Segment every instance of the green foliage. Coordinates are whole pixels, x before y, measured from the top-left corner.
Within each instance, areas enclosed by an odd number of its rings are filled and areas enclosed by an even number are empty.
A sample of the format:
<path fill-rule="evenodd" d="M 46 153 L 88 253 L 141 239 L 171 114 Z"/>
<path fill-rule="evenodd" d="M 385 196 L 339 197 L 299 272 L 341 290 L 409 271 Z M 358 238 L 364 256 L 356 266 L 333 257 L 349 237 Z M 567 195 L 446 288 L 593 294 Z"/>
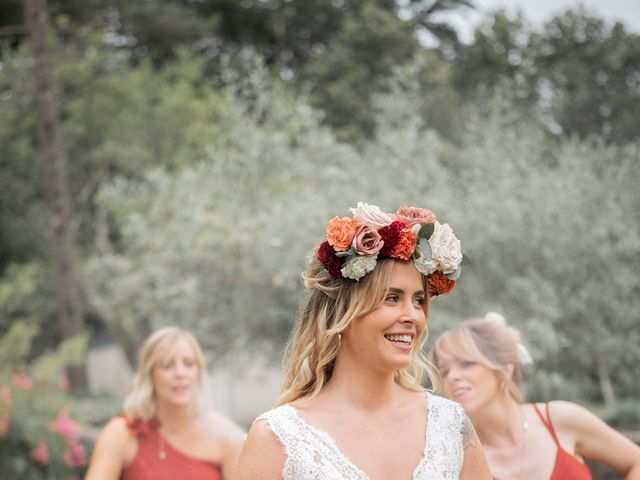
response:
<path fill-rule="evenodd" d="M 456 318 L 482 314 L 489 309 L 501 311 L 525 332 L 530 347 L 541 368 L 561 374 L 598 378 L 607 368 L 620 391 L 633 392 L 637 336 L 634 327 L 638 278 L 631 260 L 638 251 L 637 196 L 633 194 L 638 175 L 637 150 L 575 141 L 549 142 L 543 129 L 523 119 L 508 101 L 496 96 L 470 112 L 463 143 L 454 145 L 430 129 L 411 88 L 406 71 L 397 71 L 393 92 L 376 97 L 378 134 L 357 152 L 340 144 L 317 124 L 320 117 L 263 70 L 253 67 L 236 88 L 219 91 L 220 128 L 203 140 L 209 153 L 202 162 L 175 171 L 154 170 L 143 181 L 118 179 L 103 189 L 99 203 L 113 220 L 118 244 L 91 257 L 86 272 L 94 308 L 140 340 L 152 327 L 177 322 L 193 330 L 216 355 L 270 339 L 280 346 L 296 312 L 303 255 L 321 239 L 323 222 L 363 199 L 390 210 L 402 204 L 428 205 L 455 228 L 474 263 L 464 268 L 460 284 L 449 299 L 435 301 L 432 328 L 434 335 Z M 575 390 L 592 397 L 597 390 Z"/>
<path fill-rule="evenodd" d="M 555 392 L 597 398 L 609 378 L 622 396 L 638 396 L 637 334 L 639 225 L 637 129 L 635 119 L 638 36 L 579 11 L 566 13 L 533 32 L 523 19 L 497 14 L 478 30 L 473 45 L 462 47 L 452 65 L 415 42 L 415 29 L 426 28 L 433 10 L 468 2 L 423 2 L 359 1 L 133 2 L 118 6 L 109 35 L 82 26 L 91 15 L 90 8 L 114 7 L 114 2 L 97 0 L 83 11 L 77 1 L 59 0 L 52 7 L 59 34 L 52 60 L 80 238 L 85 293 L 96 314 L 107 321 L 132 358 L 139 343 L 154 327 L 175 322 L 193 330 L 214 354 L 282 345 L 297 310 L 305 254 L 322 238 L 325 221 L 363 199 L 390 211 L 402 204 L 427 205 L 453 225 L 473 263 L 463 269 L 460 283 L 449 299 L 436 300 L 431 328 L 434 335 L 457 319 L 498 309 L 525 332 L 532 354 L 549 375 L 534 374 L 532 397 L 545 398 Z M 20 364 L 47 350 L 31 325 L 49 324 L 53 302 L 46 266 L 48 227 L 35 130 L 32 64 L 27 48 L 3 49 L 0 72 L 0 272 L 0 360 L 20 372 Z M 63 362 L 47 354 L 29 365 L 36 380 L 52 378 Z M 152 19 L 138 14 L 153 6 L 165 9 Z M 256 53 L 263 53 L 270 69 L 261 64 Z M 240 52 L 230 59 L 220 51 Z M 570 375 L 585 381 L 565 382 Z"/>
<path fill-rule="evenodd" d="M 638 131 L 633 112 L 637 111 L 640 85 L 636 77 L 640 42 L 640 35 L 626 31 L 621 23 L 610 24 L 582 9 L 568 10 L 547 22 L 541 29 L 533 30 L 522 17 L 511 18 L 501 11 L 487 19 L 476 31 L 474 40 L 470 45 L 462 46 L 454 62 L 456 86 L 467 99 L 486 95 L 486 90 L 509 87 L 515 99 L 553 133 L 584 138 L 596 134 L 611 142 L 622 143 L 637 139 Z"/>
<path fill-rule="evenodd" d="M 86 264 L 85 276 L 94 308 L 119 330 L 126 332 L 135 347 L 154 328 L 169 323 L 178 323 L 198 333 L 198 338 L 216 353 L 242 348 L 252 338 L 285 338 L 295 305 L 296 282 L 306 251 L 312 246 L 294 239 L 303 230 L 318 239 L 322 231 L 308 189 L 331 184 L 354 154 L 349 148 L 339 145 L 318 123 L 317 114 L 289 94 L 259 66 L 233 89 L 225 90 L 207 107 L 218 110 L 221 116 L 214 125 L 190 123 L 190 128 L 209 130 L 200 143 L 208 152 L 205 160 L 174 173 L 161 169 L 151 170 L 142 181 L 119 178 L 102 190 L 99 203 L 113 220 L 119 240 L 112 248 L 96 251 Z M 321 173 L 315 167 L 319 162 L 326 167 Z"/>
<path fill-rule="evenodd" d="M 44 253 L 46 246 L 38 230 L 46 226 L 46 212 L 42 198 L 42 173 L 35 151 L 36 134 L 33 99 L 33 84 L 31 75 L 29 58 L 23 49 L 18 52 L 4 54 L 0 70 L 0 169 L 2 173 L 0 179 L 0 272 L 2 272 L 9 262 L 23 262 Z"/>
<path fill-rule="evenodd" d="M 638 405 L 637 401 L 630 400 L 628 401 L 622 402 L 614 408 L 603 413 L 603 420 L 613 427 L 619 430 L 634 431 L 638 431 L 640 424 L 640 405 Z"/>
<path fill-rule="evenodd" d="M 343 35 L 334 41 L 324 53 L 318 56 L 308 65 L 305 75 L 311 90 L 311 105 L 322 108 L 326 115 L 326 122 L 333 127 L 339 139 L 354 142 L 372 135 L 375 121 L 371 99 L 371 95 L 388 90 L 387 79 L 393 67 L 409 61 L 418 50 L 418 45 L 413 36 L 413 24 L 400 20 L 393 14 L 371 5 L 366 5 L 359 17 L 345 23 Z"/>

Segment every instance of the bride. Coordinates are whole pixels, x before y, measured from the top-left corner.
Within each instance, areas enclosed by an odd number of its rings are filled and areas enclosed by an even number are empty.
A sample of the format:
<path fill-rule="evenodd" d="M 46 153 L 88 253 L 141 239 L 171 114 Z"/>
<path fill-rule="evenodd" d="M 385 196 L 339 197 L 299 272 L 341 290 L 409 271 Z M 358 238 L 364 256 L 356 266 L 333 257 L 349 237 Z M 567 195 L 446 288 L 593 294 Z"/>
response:
<path fill-rule="evenodd" d="M 327 238 L 316 250 L 304 275 L 307 296 L 288 346 L 288 364 L 284 391 L 278 407 L 262 415 L 254 422 L 239 461 L 238 472 L 241 480 L 311 480 L 486 479 L 490 478 L 483 450 L 469 421 L 460 406 L 424 391 L 420 383 L 430 372 L 420 350 L 426 339 L 426 326 L 431 298 L 453 289 L 462 258 L 458 241 L 446 224 L 440 225 L 431 211 L 413 207 L 403 207 L 394 214 L 386 214 L 377 207 L 361 203 L 352 211 L 353 217 L 333 218 L 327 227 Z"/>

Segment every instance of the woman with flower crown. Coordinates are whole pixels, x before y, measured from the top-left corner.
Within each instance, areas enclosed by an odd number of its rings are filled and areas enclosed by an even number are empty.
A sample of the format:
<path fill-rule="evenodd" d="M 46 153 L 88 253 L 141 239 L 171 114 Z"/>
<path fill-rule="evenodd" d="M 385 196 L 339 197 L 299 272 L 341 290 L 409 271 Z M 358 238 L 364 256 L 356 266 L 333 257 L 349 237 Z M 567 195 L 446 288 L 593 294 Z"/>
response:
<path fill-rule="evenodd" d="M 503 316 L 491 311 L 484 318 L 469 320 L 439 337 L 430 355 L 442 375 L 444 393 L 451 399 L 461 404 L 473 420 L 478 435 L 485 449 L 493 477 L 502 480 L 591 480 L 591 474 L 583 459 L 589 459 L 608 466 L 629 480 L 640 480 L 640 448 L 585 409 L 573 403 L 555 400 L 543 404 L 523 403 L 523 395 L 518 386 L 522 378 L 522 366 L 533 361 L 521 341 L 520 332 L 506 324 Z"/>
<path fill-rule="evenodd" d="M 393 214 L 385 213 L 375 206 L 359 203 L 350 217 L 335 217 L 328 223 L 326 239 L 315 250 L 304 276 L 306 298 L 288 345 L 286 374 L 280 406 L 258 417 L 251 428 L 238 465 L 241 480 L 403 480 L 490 479 L 486 459 L 470 422 L 458 405 L 424 391 L 421 383 L 432 374 L 421 351 L 426 339 L 426 326 L 430 303 L 435 296 L 447 293 L 455 286 L 463 260 L 459 242 L 448 225 L 439 223 L 431 211 L 413 207 L 403 207 Z"/>
<path fill-rule="evenodd" d="M 207 407 L 206 373 L 204 356 L 197 341 L 190 332 L 176 327 L 165 327 L 152 334 L 142 346 L 139 368 L 135 376 L 132 390 L 125 401 L 124 413 L 110 420 L 99 435 L 85 480 L 234 480 L 235 467 L 245 436 L 244 432 L 230 420 Z"/>

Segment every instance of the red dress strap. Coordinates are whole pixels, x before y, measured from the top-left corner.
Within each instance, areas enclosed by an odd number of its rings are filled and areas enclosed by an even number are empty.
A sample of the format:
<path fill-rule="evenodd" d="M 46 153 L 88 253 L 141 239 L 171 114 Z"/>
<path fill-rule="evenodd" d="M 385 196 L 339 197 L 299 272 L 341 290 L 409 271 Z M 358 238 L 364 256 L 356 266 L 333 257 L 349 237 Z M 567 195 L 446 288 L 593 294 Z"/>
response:
<path fill-rule="evenodd" d="M 549 480 L 592 480 L 591 473 L 587 465 L 578 460 L 575 456 L 563 449 L 559 442 L 558 438 L 552 423 L 549 411 L 549 403 L 545 403 L 545 415 L 543 415 L 535 402 L 533 405 L 534 409 L 547 429 L 554 441 L 557 447 L 557 451 L 553 470 Z"/>
<path fill-rule="evenodd" d="M 559 448 L 560 444 L 551 420 L 549 410 L 549 404 L 547 401 L 545 404 L 545 417 L 534 402 L 533 406 L 534 409 L 549 432 L 553 439 L 555 443 Z"/>

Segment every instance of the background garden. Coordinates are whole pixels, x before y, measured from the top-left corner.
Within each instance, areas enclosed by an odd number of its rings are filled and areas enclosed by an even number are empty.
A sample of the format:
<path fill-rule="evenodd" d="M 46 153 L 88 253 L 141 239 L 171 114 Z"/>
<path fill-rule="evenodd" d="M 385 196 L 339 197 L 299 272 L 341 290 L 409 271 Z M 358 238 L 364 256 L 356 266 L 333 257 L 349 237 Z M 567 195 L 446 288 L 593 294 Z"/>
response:
<path fill-rule="evenodd" d="M 523 331 L 536 365 L 528 373 L 528 397 L 539 400 L 558 398 L 579 401 L 631 436 L 640 429 L 640 125 L 640 35 L 621 23 L 613 23 L 582 7 L 559 12 L 541 25 L 498 11 L 485 17 L 470 42 L 462 42 L 443 12 L 475 8 L 471 0 L 48 0 L 45 50 L 37 54 L 24 6 L 34 0 L 2 0 L 0 7 L 0 473 L 2 479 L 63 479 L 81 475 L 92 446 L 91 432 L 117 411 L 122 398 L 88 393 L 83 365 L 87 347 L 106 337 L 120 344 L 132 366 L 141 340 L 160 325 L 177 324 L 196 333 L 213 365 L 242 351 L 271 358 L 276 365 L 298 307 L 305 254 L 321 239 L 323 222 L 363 200 L 391 211 L 403 204 L 429 207 L 454 227 L 471 262 L 452 295 L 435 300 L 430 327 L 432 337 L 467 317 L 497 311 Z M 47 127 L 59 133 L 58 163 L 48 165 L 42 154 L 42 86 L 34 80 L 40 65 L 50 75 L 49 97 L 58 109 Z"/>

